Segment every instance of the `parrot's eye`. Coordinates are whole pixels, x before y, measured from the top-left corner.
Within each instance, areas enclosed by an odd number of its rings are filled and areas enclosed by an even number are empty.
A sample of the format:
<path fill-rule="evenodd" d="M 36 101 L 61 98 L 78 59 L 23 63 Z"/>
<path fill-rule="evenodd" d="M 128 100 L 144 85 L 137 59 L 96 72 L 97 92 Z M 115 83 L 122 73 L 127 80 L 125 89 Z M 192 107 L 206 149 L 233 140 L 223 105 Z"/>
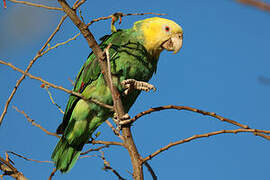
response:
<path fill-rule="evenodd" d="M 169 26 L 165 26 L 165 30 L 166 32 L 170 32 L 170 27 Z"/>

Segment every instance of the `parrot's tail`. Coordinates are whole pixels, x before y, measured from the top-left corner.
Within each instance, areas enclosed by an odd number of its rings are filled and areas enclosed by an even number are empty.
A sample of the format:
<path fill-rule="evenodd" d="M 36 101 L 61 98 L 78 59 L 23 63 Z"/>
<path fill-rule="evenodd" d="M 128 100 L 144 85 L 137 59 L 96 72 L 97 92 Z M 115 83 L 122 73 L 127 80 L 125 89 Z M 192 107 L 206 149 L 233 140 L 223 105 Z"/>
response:
<path fill-rule="evenodd" d="M 77 148 L 70 145 L 67 140 L 63 137 L 62 137 L 55 148 L 51 158 L 55 163 L 56 169 L 60 170 L 62 173 L 66 173 L 67 172 L 73 167 L 77 160 L 80 154 L 81 150 L 81 148 Z"/>

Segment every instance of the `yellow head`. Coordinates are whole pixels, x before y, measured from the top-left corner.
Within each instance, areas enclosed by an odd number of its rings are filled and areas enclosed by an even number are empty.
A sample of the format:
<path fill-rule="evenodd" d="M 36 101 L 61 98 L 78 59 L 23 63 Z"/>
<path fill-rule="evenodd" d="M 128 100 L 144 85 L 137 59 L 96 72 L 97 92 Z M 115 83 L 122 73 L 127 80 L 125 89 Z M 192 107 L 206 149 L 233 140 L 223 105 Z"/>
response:
<path fill-rule="evenodd" d="M 160 52 L 164 49 L 168 50 L 169 51 L 174 51 L 174 53 L 176 53 L 180 50 L 182 46 L 183 32 L 182 27 L 177 24 L 174 21 L 162 18 L 156 17 L 152 18 L 151 18 L 135 22 L 133 28 L 136 31 L 140 32 L 141 35 L 143 39 L 146 50 L 154 55 L 155 55 L 159 56 Z"/>

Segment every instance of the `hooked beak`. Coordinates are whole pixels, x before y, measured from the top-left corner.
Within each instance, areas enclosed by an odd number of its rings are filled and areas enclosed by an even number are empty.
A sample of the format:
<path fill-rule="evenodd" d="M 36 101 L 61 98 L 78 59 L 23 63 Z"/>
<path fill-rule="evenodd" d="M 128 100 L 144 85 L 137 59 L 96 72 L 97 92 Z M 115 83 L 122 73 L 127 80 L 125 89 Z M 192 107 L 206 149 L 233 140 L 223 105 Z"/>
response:
<path fill-rule="evenodd" d="M 169 51 L 173 51 L 174 54 L 178 52 L 181 48 L 182 47 L 183 37 L 182 33 L 176 33 L 178 34 L 173 34 L 169 39 L 165 41 L 162 45 L 163 48 Z"/>

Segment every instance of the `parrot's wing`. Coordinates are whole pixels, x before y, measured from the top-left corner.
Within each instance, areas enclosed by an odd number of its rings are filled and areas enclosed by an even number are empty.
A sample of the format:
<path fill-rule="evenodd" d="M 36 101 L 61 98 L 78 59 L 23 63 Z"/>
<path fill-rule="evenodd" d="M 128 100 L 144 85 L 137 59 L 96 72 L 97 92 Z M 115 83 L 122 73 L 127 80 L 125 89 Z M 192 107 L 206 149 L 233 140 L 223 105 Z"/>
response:
<path fill-rule="evenodd" d="M 82 67 L 76 78 L 75 85 L 73 89 L 73 91 L 77 92 L 82 93 L 86 87 L 98 78 L 101 72 L 99 65 L 98 60 L 93 53 L 92 51 L 89 55 L 87 60 Z M 63 122 L 61 123 L 57 129 L 57 134 L 63 134 L 64 131 L 68 123 L 73 110 L 80 98 L 73 95 L 70 95 L 68 103 L 66 107 L 65 113 L 63 118 Z M 107 35 L 102 38 L 103 41 L 100 45 L 101 49 L 105 49 L 110 41 L 112 35 Z M 116 49 L 115 47 L 110 49 L 110 55 L 116 52 L 117 48 Z"/>

